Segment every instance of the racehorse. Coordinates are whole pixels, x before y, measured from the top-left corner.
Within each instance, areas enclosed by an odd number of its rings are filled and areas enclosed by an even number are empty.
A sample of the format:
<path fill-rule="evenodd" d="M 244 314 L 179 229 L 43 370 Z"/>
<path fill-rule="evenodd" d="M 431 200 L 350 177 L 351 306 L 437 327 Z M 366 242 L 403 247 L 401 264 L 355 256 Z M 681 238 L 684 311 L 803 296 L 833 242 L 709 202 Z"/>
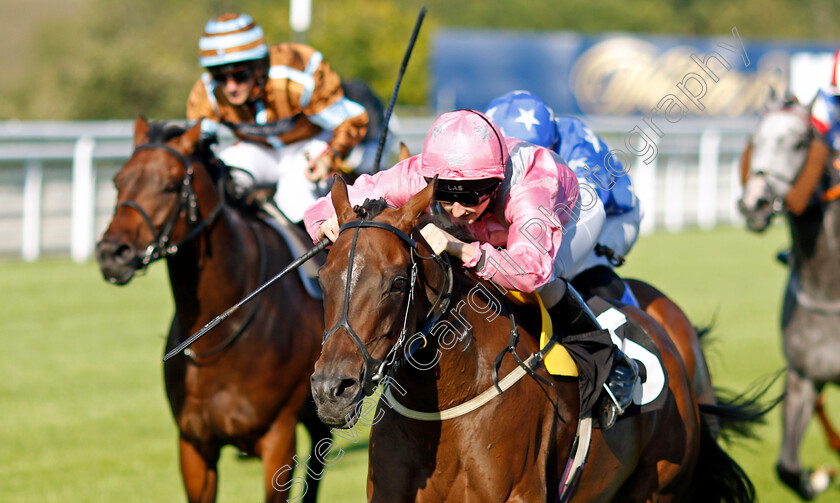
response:
<path fill-rule="evenodd" d="M 564 476 L 572 452 L 587 441 L 576 436 L 589 419 L 589 411 L 581 411 L 577 378 L 550 377 L 538 363 L 540 315 L 532 305 L 514 302 L 492 293 L 493 287 L 433 253 L 416 232 L 421 214 L 434 196 L 432 183 L 398 210 L 373 202 L 352 209 L 343 183 L 337 181 L 332 188 L 332 201 L 342 229 L 319 275 L 324 292 L 326 323 L 322 352 L 312 377 L 312 389 L 320 417 L 329 425 L 349 429 L 359 421 L 372 425 L 369 449 L 368 500 L 373 502 L 506 501 L 556 501 L 562 488 L 566 502 L 568 484 L 577 483 L 576 501 L 750 501 L 754 495 L 751 484 L 739 467 L 719 448 L 699 408 L 682 359 L 664 329 L 640 310 L 628 306 L 612 313 L 641 326 L 655 342 L 668 383 L 661 386 L 661 408 L 622 418 L 608 431 L 593 431 L 586 468 L 573 481 Z M 363 407 L 379 381 L 400 393 L 383 394 L 373 418 Z M 530 376 L 518 382 L 513 377 Z"/>
<path fill-rule="evenodd" d="M 800 444 L 822 389 L 829 383 L 840 383 L 840 284 L 840 270 L 835 265 L 840 255 L 840 205 L 837 201 L 840 176 L 831 162 L 829 146 L 813 132 L 810 122 L 810 109 L 789 96 L 779 100 L 773 99 L 762 117 L 742 158 L 742 180 L 745 189 L 738 205 L 749 229 L 758 232 L 764 231 L 776 215 L 786 215 L 792 242 L 792 252 L 786 262 L 790 271 L 785 293 L 781 321 L 784 352 L 787 361 L 786 386 L 783 409 L 784 434 L 777 469 L 780 479 L 804 499 L 811 499 L 827 488 L 830 478 L 825 467 L 814 470 L 801 468 L 799 457 Z M 840 443 L 825 417 L 820 402 L 817 412 L 830 438 Z"/>
<path fill-rule="evenodd" d="M 258 299 L 192 345 L 188 350 L 164 363 L 165 389 L 179 433 L 180 465 L 189 502 L 215 502 L 217 486 L 217 462 L 223 445 L 234 445 L 244 453 L 262 458 L 267 502 L 286 501 L 294 464 L 296 423 L 301 420 L 311 434 L 313 450 L 320 441 L 332 438 L 328 429 L 318 420 L 309 396 L 309 377 L 320 349 L 319 338 L 323 330 L 323 303 L 307 294 L 300 279 L 289 275 L 267 289 Z M 253 212 L 226 201 L 224 188 L 230 173 L 199 140 L 200 125 L 187 129 L 155 123 L 150 126 L 142 117 L 135 122 L 134 153 L 114 178 L 118 196 L 115 214 L 95 252 L 103 274 L 109 282 L 122 286 L 156 259 L 166 258 L 176 308 L 166 343 L 168 352 L 206 323 L 265 282 L 294 258 L 275 228 Z M 314 502 L 319 473 L 322 467 L 312 455 L 305 501 Z"/>

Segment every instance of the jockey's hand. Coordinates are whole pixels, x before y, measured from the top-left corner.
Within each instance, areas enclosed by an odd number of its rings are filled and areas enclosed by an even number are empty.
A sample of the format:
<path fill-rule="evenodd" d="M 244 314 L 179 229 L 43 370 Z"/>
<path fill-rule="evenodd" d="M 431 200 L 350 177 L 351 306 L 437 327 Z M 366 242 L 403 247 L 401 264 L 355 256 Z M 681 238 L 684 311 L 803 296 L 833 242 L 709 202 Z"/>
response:
<path fill-rule="evenodd" d="M 327 150 L 323 154 L 309 161 L 308 168 L 305 172 L 305 176 L 312 182 L 318 182 L 326 179 L 330 176 L 334 162 L 333 157 Z"/>
<path fill-rule="evenodd" d="M 318 230 L 318 234 L 317 236 L 319 241 L 323 240 L 325 237 L 329 239 L 333 242 L 335 242 L 338 236 L 339 228 L 337 220 L 337 216 L 334 215 L 329 219 L 322 223 Z"/>
<path fill-rule="evenodd" d="M 432 223 L 428 223 L 419 231 L 423 237 L 431 247 L 435 254 L 447 253 L 458 258 L 464 262 L 468 261 L 472 257 L 475 252 L 475 248 L 470 244 L 461 241 Z"/>

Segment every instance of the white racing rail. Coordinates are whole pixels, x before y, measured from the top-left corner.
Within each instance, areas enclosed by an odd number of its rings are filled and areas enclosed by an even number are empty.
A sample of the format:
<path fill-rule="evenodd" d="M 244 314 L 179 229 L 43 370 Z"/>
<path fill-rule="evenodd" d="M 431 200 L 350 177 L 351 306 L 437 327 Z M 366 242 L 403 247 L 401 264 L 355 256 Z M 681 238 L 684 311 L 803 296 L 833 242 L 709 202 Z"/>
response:
<path fill-rule="evenodd" d="M 45 255 L 69 256 L 79 264 L 92 258 L 95 243 L 104 231 L 113 213 L 116 194 L 111 179 L 132 152 L 133 121 L 49 122 L 0 121 L 0 257 L 34 261 Z M 645 212 L 642 231 L 647 234 L 657 229 L 672 231 L 695 227 L 707 229 L 720 225 L 741 224 L 735 203 L 741 192 L 738 177 L 740 155 L 756 119 L 696 119 L 691 121 L 687 118 L 677 125 L 662 123 L 663 137 L 658 139 L 658 154 L 649 164 L 635 156 L 629 172 Z M 641 118 L 590 117 L 585 120 L 611 147 L 627 150 L 624 137 L 638 125 L 653 137 Z M 400 117 L 399 136 L 414 154 L 419 152 L 433 117 L 412 118 Z M 222 136 L 222 142 L 229 141 L 230 136 Z"/>

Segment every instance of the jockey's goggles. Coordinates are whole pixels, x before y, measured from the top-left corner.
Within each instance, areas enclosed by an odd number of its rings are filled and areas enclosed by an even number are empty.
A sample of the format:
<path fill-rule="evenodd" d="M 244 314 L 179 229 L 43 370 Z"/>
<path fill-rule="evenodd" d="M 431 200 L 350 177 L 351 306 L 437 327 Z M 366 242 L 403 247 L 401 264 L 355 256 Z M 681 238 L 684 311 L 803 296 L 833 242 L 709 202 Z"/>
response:
<path fill-rule="evenodd" d="M 491 198 L 498 188 L 501 180 L 495 179 L 469 180 L 446 180 L 438 179 L 434 196 L 437 201 L 444 204 L 451 204 L 458 203 L 463 206 L 470 207 L 478 206 Z M 427 178 L 427 181 L 432 181 Z"/>
<path fill-rule="evenodd" d="M 247 66 L 241 66 L 234 69 L 211 69 L 210 71 L 213 81 L 218 85 L 223 85 L 227 83 L 228 79 L 233 79 L 235 83 L 240 84 L 247 82 L 253 78 L 253 72 L 251 68 Z"/>

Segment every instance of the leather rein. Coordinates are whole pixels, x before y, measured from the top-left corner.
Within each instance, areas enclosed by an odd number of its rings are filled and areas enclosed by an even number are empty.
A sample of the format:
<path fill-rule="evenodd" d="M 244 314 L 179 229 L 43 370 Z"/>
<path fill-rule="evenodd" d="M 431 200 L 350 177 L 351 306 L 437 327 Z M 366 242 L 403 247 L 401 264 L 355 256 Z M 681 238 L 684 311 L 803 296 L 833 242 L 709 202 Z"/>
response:
<path fill-rule="evenodd" d="M 189 158 L 170 146 L 163 143 L 146 143 L 136 147 L 132 155 L 141 150 L 164 150 L 176 158 L 179 162 L 185 166 L 186 172 L 181 183 L 181 190 L 176 208 L 158 233 L 148 213 L 136 202 L 132 200 L 120 202 L 116 208 L 128 207 L 138 212 L 142 217 L 154 237 L 152 242 L 145 250 L 136 269 L 143 270 L 150 264 L 162 258 L 175 255 L 181 246 L 195 237 L 212 224 L 219 215 L 224 204 L 224 192 L 219 181 L 219 193 L 220 197 L 218 203 L 208 216 L 199 222 L 196 195 L 192 183 L 194 170 Z M 170 244 L 176 223 L 186 211 L 190 231 L 178 243 Z"/>
<path fill-rule="evenodd" d="M 364 361 L 363 388 L 366 396 L 372 394 L 378 384 L 395 367 L 407 360 L 415 350 L 426 345 L 426 339 L 431 329 L 448 310 L 451 299 L 453 286 L 452 267 L 446 254 L 440 255 L 423 256 L 419 253 L 416 241 L 399 229 L 389 224 L 377 221 L 367 220 L 363 215 L 363 219 L 347 223 L 340 228 L 339 233 L 351 229 L 355 230 L 349 255 L 344 298 L 341 318 L 333 327 L 325 331 L 322 342 L 322 347 L 331 336 L 342 327 L 358 347 Z M 350 293 L 356 248 L 360 233 L 363 228 L 376 228 L 386 230 L 394 234 L 408 247 L 411 260 L 411 273 L 408 293 L 406 297 L 403 325 L 396 343 L 391 348 L 382 360 L 372 357 L 364 343 L 351 326 L 348 318 Z M 417 285 L 418 267 L 418 260 L 434 260 L 444 273 L 445 283 L 440 290 L 437 298 L 426 315 L 420 338 L 409 337 L 408 326 L 409 314 Z M 422 345 L 413 343 L 422 339 Z M 401 349 L 404 356 L 397 357 Z M 412 343 L 409 347 L 405 348 L 410 339 Z"/>
<path fill-rule="evenodd" d="M 207 217 L 200 221 L 198 219 L 197 197 L 192 183 L 194 170 L 190 159 L 165 143 L 146 143 L 136 147 L 134 151 L 162 149 L 172 155 L 185 167 L 186 171 L 181 183 L 181 189 L 175 210 L 162 227 L 161 231 L 157 232 L 149 215 L 137 202 L 130 200 L 119 203 L 117 208 L 125 206 L 133 209 L 141 215 L 154 237 L 152 242 L 146 249 L 136 269 L 144 270 L 152 263 L 162 258 L 175 256 L 182 245 L 190 241 L 210 226 L 218 218 L 225 203 L 224 190 L 221 176 L 218 182 L 219 201 Z M 257 309 L 256 304 L 240 327 L 214 348 L 200 354 L 189 348 L 184 349 L 183 354 L 197 365 L 202 364 L 197 360 L 210 357 L 220 353 L 231 346 L 244 332 L 256 317 Z M 178 243 L 170 244 L 176 223 L 186 211 L 190 231 Z M 267 272 L 267 252 L 259 231 L 252 228 L 259 246 L 260 266 L 259 278 L 261 283 Z"/>

